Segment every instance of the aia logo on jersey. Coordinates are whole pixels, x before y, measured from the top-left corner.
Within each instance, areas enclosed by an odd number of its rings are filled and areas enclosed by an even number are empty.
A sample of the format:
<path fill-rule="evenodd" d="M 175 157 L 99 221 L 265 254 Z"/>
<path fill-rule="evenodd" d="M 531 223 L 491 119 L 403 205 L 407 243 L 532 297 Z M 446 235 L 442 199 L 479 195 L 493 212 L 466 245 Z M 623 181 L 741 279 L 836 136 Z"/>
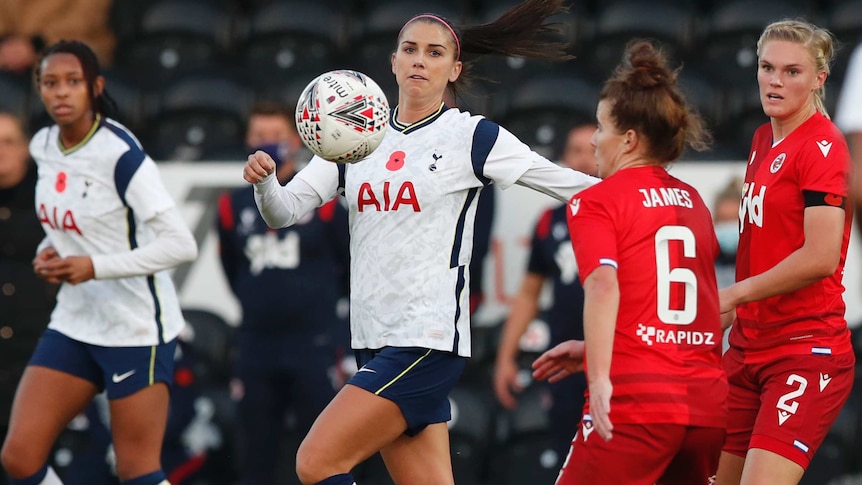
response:
<path fill-rule="evenodd" d="M 786 157 L 786 153 L 781 153 L 774 159 L 770 166 L 770 173 L 775 174 L 782 167 L 785 161 Z"/>
<path fill-rule="evenodd" d="M 395 190 L 390 181 L 386 181 L 381 188 L 374 189 L 369 182 L 362 183 L 358 191 L 357 200 L 358 212 L 363 212 L 367 209 L 372 208 L 379 212 L 395 211 L 404 208 L 412 208 L 413 212 L 421 212 L 421 210 L 415 188 L 411 181 L 405 181 Z"/>
<path fill-rule="evenodd" d="M 49 209 L 43 204 L 40 204 L 38 210 L 38 216 L 41 223 L 46 225 L 53 230 L 73 231 L 82 236 L 81 230 L 77 226 L 73 212 L 69 209 L 62 212 L 56 207 Z"/>
<path fill-rule="evenodd" d="M 761 186 L 758 191 L 754 182 L 748 182 L 743 185 L 743 191 L 739 209 L 740 235 L 744 230 L 746 220 L 749 224 L 753 224 L 761 228 L 763 224 L 764 199 L 765 199 L 766 186 Z"/>

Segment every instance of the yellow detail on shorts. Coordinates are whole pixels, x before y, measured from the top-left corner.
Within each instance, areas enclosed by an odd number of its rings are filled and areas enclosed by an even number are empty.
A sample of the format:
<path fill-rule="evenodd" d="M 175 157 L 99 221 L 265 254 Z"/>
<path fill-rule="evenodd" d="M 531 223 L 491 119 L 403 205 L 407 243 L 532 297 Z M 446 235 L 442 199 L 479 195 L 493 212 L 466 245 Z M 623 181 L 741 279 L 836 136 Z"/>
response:
<path fill-rule="evenodd" d="M 157 346 L 151 346 L 151 355 L 149 369 L 149 380 L 148 385 L 154 385 L 154 369 L 155 365 L 156 353 Z"/>
<path fill-rule="evenodd" d="M 393 384 L 399 379 L 404 376 L 407 372 L 417 365 L 426 357 L 433 351 L 430 348 L 424 355 L 420 357 L 410 365 L 403 371 L 382 387 L 373 394 L 378 395 Z"/>

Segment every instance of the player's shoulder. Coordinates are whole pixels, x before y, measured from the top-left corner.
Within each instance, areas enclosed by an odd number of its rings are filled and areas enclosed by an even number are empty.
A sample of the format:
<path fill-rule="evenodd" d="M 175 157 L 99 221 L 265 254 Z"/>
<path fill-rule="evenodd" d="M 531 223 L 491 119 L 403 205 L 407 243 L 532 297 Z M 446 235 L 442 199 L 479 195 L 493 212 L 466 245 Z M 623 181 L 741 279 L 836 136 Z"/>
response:
<path fill-rule="evenodd" d="M 849 159 L 849 151 L 844 135 L 832 121 L 824 115 L 818 113 L 797 129 L 801 133 L 794 140 L 793 149 L 804 153 L 819 155 L 813 158 L 818 160 L 820 154 L 825 158 L 832 158 L 836 156 Z"/>
<path fill-rule="evenodd" d="M 102 120 L 100 128 L 97 134 L 101 136 L 100 142 L 106 145 L 106 148 L 112 148 L 121 154 L 130 151 L 143 154 L 143 147 L 135 135 L 126 127 L 117 121 L 107 117 Z"/>
<path fill-rule="evenodd" d="M 49 145 L 50 134 L 57 125 L 52 125 L 41 128 L 35 135 L 32 136 L 29 144 L 29 148 L 31 153 L 34 157 L 38 158 L 40 154 L 44 153 Z"/>

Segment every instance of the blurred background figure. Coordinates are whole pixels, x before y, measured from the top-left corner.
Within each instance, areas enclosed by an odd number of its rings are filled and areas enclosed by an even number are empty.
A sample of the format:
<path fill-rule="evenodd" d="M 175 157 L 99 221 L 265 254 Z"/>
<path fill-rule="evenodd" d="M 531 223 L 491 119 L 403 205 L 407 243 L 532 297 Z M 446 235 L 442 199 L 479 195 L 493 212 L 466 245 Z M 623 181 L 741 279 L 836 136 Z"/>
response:
<path fill-rule="evenodd" d="M 540 326 L 547 325 L 550 337 L 549 345 L 532 351 L 540 352 L 571 339 L 583 340 L 583 309 L 584 291 L 578 278 L 578 271 L 566 221 L 566 204 L 544 211 L 534 228 L 527 270 L 520 289 L 513 301 L 510 314 L 503 327 L 495 364 L 494 389 L 498 400 L 506 409 L 513 410 L 518 404 L 516 394 L 521 392 L 530 383 L 529 362 L 519 364 L 518 356 L 522 349 L 521 343 L 531 324 Z M 577 428 L 583 407 L 586 382 L 584 374 L 580 373 L 562 381 L 548 384 L 551 396 L 550 415 L 550 448 L 556 453 L 557 463 L 547 468 L 556 470 L 560 468 Z M 569 132 L 561 160 L 561 165 L 596 176 L 597 166 L 590 140 L 595 129 L 594 124 L 582 124 L 573 127 Z M 552 299 L 548 308 L 541 308 L 540 297 L 546 280 L 552 284 Z M 541 311 L 543 323 L 534 321 Z M 548 331 L 537 330 L 540 335 Z"/>
<path fill-rule="evenodd" d="M 835 117 L 835 123 L 845 134 L 850 149 L 850 153 L 857 175 L 854 180 L 855 186 L 850 187 L 855 199 L 855 216 L 858 229 L 862 230 L 862 176 L 858 176 L 862 163 L 862 108 L 862 67 L 862 42 L 856 46 L 850 59 L 838 101 Z"/>
<path fill-rule="evenodd" d="M 110 65 L 113 59 L 115 40 L 110 25 L 110 16 L 113 0 L 91 0 L 71 2 L 63 0 L 1 0 L 0 5 L 0 70 L 9 71 L 28 75 L 45 45 L 52 44 L 64 39 L 84 41 L 94 50 L 102 66 Z"/>
<path fill-rule="evenodd" d="M 712 208 L 716 234 L 720 247 L 720 253 L 716 265 L 716 276 L 719 289 L 729 286 L 735 282 L 735 271 L 736 251 L 739 238 L 739 205 L 742 189 L 742 180 L 738 177 L 732 177 L 727 184 L 716 196 Z"/>
<path fill-rule="evenodd" d="M 255 205 L 252 185 L 220 197 L 218 219 L 221 262 L 228 281 L 241 306 L 243 318 L 237 331 L 234 378 L 231 384 L 232 397 L 238 402 L 237 436 L 241 485 L 266 485 L 276 483 L 299 483 L 294 472 L 294 455 L 300 439 L 346 379 L 341 370 L 349 344 L 347 318 L 338 314 L 339 301 L 347 296 L 348 240 L 347 210 L 336 199 L 321 207 L 298 224 L 277 230 L 267 227 Z M 247 144 L 249 151 L 264 150 L 278 163 L 277 177 L 283 185 L 298 171 L 297 162 L 312 158 L 300 153 L 301 142 L 295 130 L 292 113 L 282 106 L 268 102 L 254 107 L 248 123 Z"/>
<path fill-rule="evenodd" d="M 34 203 L 37 174 L 36 167 L 29 157 L 28 140 L 22 121 L 11 114 L 0 111 L 0 442 L 6 436 L 11 406 L 17 384 L 42 332 L 48 323 L 55 301 L 57 286 L 46 282 L 34 274 L 32 263 L 38 245 L 45 236 L 36 215 Z M 0 484 L 6 484 L 6 473 L 0 473 Z"/>

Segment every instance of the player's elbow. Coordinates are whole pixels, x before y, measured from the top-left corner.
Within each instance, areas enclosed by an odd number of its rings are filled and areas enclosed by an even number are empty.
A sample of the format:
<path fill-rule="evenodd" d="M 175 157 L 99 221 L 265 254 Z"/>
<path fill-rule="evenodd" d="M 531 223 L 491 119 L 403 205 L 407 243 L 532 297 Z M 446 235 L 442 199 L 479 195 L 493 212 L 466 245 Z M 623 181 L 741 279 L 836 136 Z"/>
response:
<path fill-rule="evenodd" d="M 177 257 L 181 262 L 181 264 L 191 262 L 196 260 L 198 256 L 198 246 L 193 236 L 190 232 L 185 238 L 184 236 L 182 243 L 178 247 Z"/>

